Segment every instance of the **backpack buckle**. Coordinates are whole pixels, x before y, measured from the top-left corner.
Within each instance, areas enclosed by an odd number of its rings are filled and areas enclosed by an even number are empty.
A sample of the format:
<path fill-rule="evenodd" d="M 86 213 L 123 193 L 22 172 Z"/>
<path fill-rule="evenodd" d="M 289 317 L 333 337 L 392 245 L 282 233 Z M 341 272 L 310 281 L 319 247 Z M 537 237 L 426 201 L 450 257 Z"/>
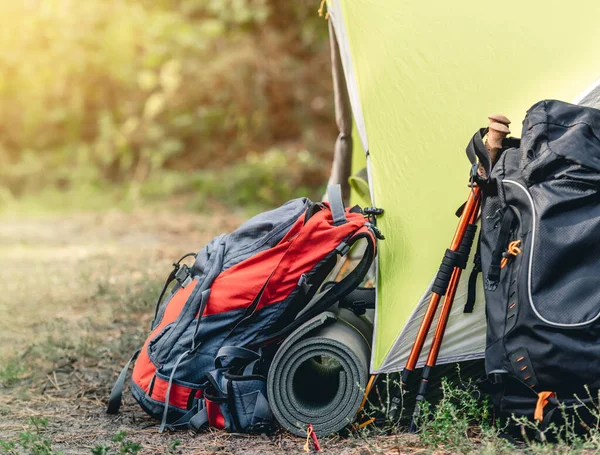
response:
<path fill-rule="evenodd" d="M 495 385 L 500 385 L 504 384 L 506 378 L 508 374 L 509 373 L 505 370 L 492 370 L 488 375 L 488 380 L 490 384 Z"/>
<path fill-rule="evenodd" d="M 175 278 L 182 288 L 184 288 L 192 281 L 191 274 L 189 267 L 184 264 L 180 266 L 175 274 Z"/>
<path fill-rule="evenodd" d="M 470 180 L 471 185 L 477 185 L 482 187 L 486 185 L 489 181 L 489 176 L 483 177 L 479 174 L 479 162 L 477 162 L 472 165 L 470 173 Z"/>
<path fill-rule="evenodd" d="M 346 305 L 341 306 L 347 308 L 352 311 L 355 315 L 360 316 L 365 314 L 367 309 L 371 309 L 374 307 L 365 301 L 360 300 L 362 301 L 353 301 L 353 302 Z"/>
<path fill-rule="evenodd" d="M 383 214 L 384 213 L 384 209 L 375 207 L 367 207 L 363 209 L 363 213 L 368 216 L 379 216 Z"/>
<path fill-rule="evenodd" d="M 366 217 L 368 221 L 367 225 L 378 240 L 384 240 L 385 238 L 381 232 L 376 226 L 376 217 L 381 215 L 384 213 L 384 209 L 379 208 L 375 207 L 368 207 L 363 209 L 363 213 Z"/>
<path fill-rule="evenodd" d="M 342 241 L 335 249 L 336 252 L 341 256 L 345 256 L 348 252 L 350 249 L 350 247 L 346 242 Z"/>

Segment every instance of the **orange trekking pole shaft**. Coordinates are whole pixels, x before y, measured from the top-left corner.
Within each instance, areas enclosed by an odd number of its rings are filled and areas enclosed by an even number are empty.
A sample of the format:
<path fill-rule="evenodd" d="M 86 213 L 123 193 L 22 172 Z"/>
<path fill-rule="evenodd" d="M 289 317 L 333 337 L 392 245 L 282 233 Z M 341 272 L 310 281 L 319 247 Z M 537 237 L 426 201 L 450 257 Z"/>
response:
<path fill-rule="evenodd" d="M 445 331 L 460 279 L 462 273 L 462 269 L 458 267 L 454 269 L 442 307 L 427 360 L 425 366 L 423 376 L 423 380 L 428 380 L 428 374 L 426 375 L 425 369 L 435 366 Z M 478 206 L 477 210 L 473 212 L 470 222 L 470 224 L 474 224 L 477 220 Z M 475 189 L 480 193 L 479 186 Z M 480 203 L 480 195 L 478 198 Z"/>
<path fill-rule="evenodd" d="M 428 387 L 431 370 L 436 364 L 458 286 L 462 272 L 466 264 L 462 264 L 455 266 L 447 286 L 447 291 L 426 362 L 422 375 L 422 379 L 418 390 L 410 431 L 416 431 L 416 423 L 420 413 L 421 405 Z M 488 139 L 486 145 L 492 166 L 495 162 L 502 145 L 502 141 L 510 131 L 507 126 L 510 122 L 505 116 L 490 116 Z M 481 190 L 480 186 L 473 186 L 473 192 L 474 208 L 468 212 L 468 221 L 467 230 L 471 230 L 474 236 L 481 199 Z M 468 256 L 471 248 L 472 239 L 470 244 L 462 251 Z M 463 215 L 468 211 L 466 206 Z M 482 177 L 488 178 L 487 174 Z"/>
<path fill-rule="evenodd" d="M 410 432 L 415 432 L 418 418 L 419 418 L 421 407 L 421 403 L 424 399 L 429 383 L 429 377 L 432 369 L 436 364 L 444 334 L 446 329 L 454 300 L 462 272 L 462 268 L 457 267 L 453 270 L 445 298 L 440 313 L 432 342 L 425 365 L 423 369 L 421 381 L 417 392 L 416 401 L 411 423 L 409 429 Z M 473 189 L 477 194 L 477 207 L 471 214 L 469 222 L 470 226 L 475 226 L 479 209 L 481 198 L 481 191 L 478 186 Z"/>
<path fill-rule="evenodd" d="M 425 314 L 420 326 L 405 367 L 402 373 L 402 384 L 406 385 L 410 374 L 414 371 L 437 310 L 439 303 L 444 292 L 440 289 L 440 292 L 433 291 Z M 473 187 L 470 192 L 448 251 L 457 252 L 464 238 L 471 220 L 477 212 L 479 206 L 480 192 L 479 187 Z M 444 271 L 438 272 L 438 276 Z M 443 265 L 439 268 L 442 270 Z M 444 285 L 442 284 L 438 289 Z"/>

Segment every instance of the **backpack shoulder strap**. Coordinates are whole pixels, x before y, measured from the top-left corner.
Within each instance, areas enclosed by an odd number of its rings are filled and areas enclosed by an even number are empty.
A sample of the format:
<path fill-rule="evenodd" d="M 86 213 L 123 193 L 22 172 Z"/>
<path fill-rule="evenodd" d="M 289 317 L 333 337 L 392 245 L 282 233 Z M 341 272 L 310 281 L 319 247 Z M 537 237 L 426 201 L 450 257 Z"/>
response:
<path fill-rule="evenodd" d="M 481 239 L 482 231 L 480 230 L 479 236 L 477 241 L 477 245 L 473 261 L 473 267 L 468 280 L 468 285 L 467 300 L 464 306 L 463 313 L 472 313 L 474 309 L 475 301 L 476 303 L 477 283 L 477 279 L 479 275 L 482 271 L 481 256 Z"/>
<path fill-rule="evenodd" d="M 344 278 L 330 287 L 324 292 L 314 297 L 312 302 L 298 316 L 291 324 L 275 333 L 254 342 L 250 348 L 258 347 L 279 340 L 287 335 L 313 317 L 325 311 L 360 285 L 364 279 L 374 259 L 376 251 L 374 236 L 366 226 L 348 240 L 344 242 L 344 246 L 340 251 L 347 252 L 359 239 L 366 239 L 366 246 L 362 257 L 354 269 Z"/>
<path fill-rule="evenodd" d="M 333 220 L 333 226 L 339 226 L 344 224 L 348 222 L 347 221 L 341 190 L 341 185 L 337 184 L 335 185 L 328 185 L 327 191 L 329 202 Z"/>
<path fill-rule="evenodd" d="M 486 177 L 489 177 L 492 165 L 491 158 L 489 153 L 483 141 L 483 137 L 487 134 L 489 128 L 481 128 L 474 134 L 466 148 L 466 153 L 469 160 L 476 170 L 479 162 L 485 171 Z"/>
<path fill-rule="evenodd" d="M 132 362 L 137 358 L 141 351 L 141 349 L 138 349 L 124 366 L 112 388 L 107 408 L 107 414 L 115 414 L 119 411 L 121 404 L 122 400 L 122 396 L 125 380 L 129 369 Z"/>

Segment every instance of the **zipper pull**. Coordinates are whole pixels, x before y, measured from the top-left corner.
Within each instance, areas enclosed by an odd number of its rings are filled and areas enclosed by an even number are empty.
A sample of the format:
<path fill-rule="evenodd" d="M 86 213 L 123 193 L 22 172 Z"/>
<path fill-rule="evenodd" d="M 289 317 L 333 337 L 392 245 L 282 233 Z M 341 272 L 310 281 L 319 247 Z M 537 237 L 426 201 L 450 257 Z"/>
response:
<path fill-rule="evenodd" d="M 510 242 L 507 251 L 503 252 L 501 264 L 501 268 L 505 268 L 508 263 L 509 259 L 513 256 L 515 257 L 522 253 L 521 247 L 521 240 L 517 240 Z"/>

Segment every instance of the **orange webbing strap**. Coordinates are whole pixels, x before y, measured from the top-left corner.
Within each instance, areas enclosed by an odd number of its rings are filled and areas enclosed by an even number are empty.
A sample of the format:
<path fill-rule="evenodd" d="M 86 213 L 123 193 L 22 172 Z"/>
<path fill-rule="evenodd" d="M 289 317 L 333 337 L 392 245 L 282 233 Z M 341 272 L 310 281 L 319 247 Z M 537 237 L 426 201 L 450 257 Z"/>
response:
<path fill-rule="evenodd" d="M 503 257 L 501 261 L 501 268 L 505 268 L 508 262 L 510 256 L 516 256 L 523 253 L 522 252 L 521 248 L 520 250 L 521 240 L 516 240 L 511 242 L 510 243 L 506 252 L 507 256 Z"/>
<path fill-rule="evenodd" d="M 544 407 L 548 404 L 550 398 L 555 398 L 556 396 L 554 392 L 547 391 L 543 391 L 538 394 L 538 399 L 535 410 L 534 415 L 534 419 L 540 422 L 543 422 L 543 411 Z"/>

